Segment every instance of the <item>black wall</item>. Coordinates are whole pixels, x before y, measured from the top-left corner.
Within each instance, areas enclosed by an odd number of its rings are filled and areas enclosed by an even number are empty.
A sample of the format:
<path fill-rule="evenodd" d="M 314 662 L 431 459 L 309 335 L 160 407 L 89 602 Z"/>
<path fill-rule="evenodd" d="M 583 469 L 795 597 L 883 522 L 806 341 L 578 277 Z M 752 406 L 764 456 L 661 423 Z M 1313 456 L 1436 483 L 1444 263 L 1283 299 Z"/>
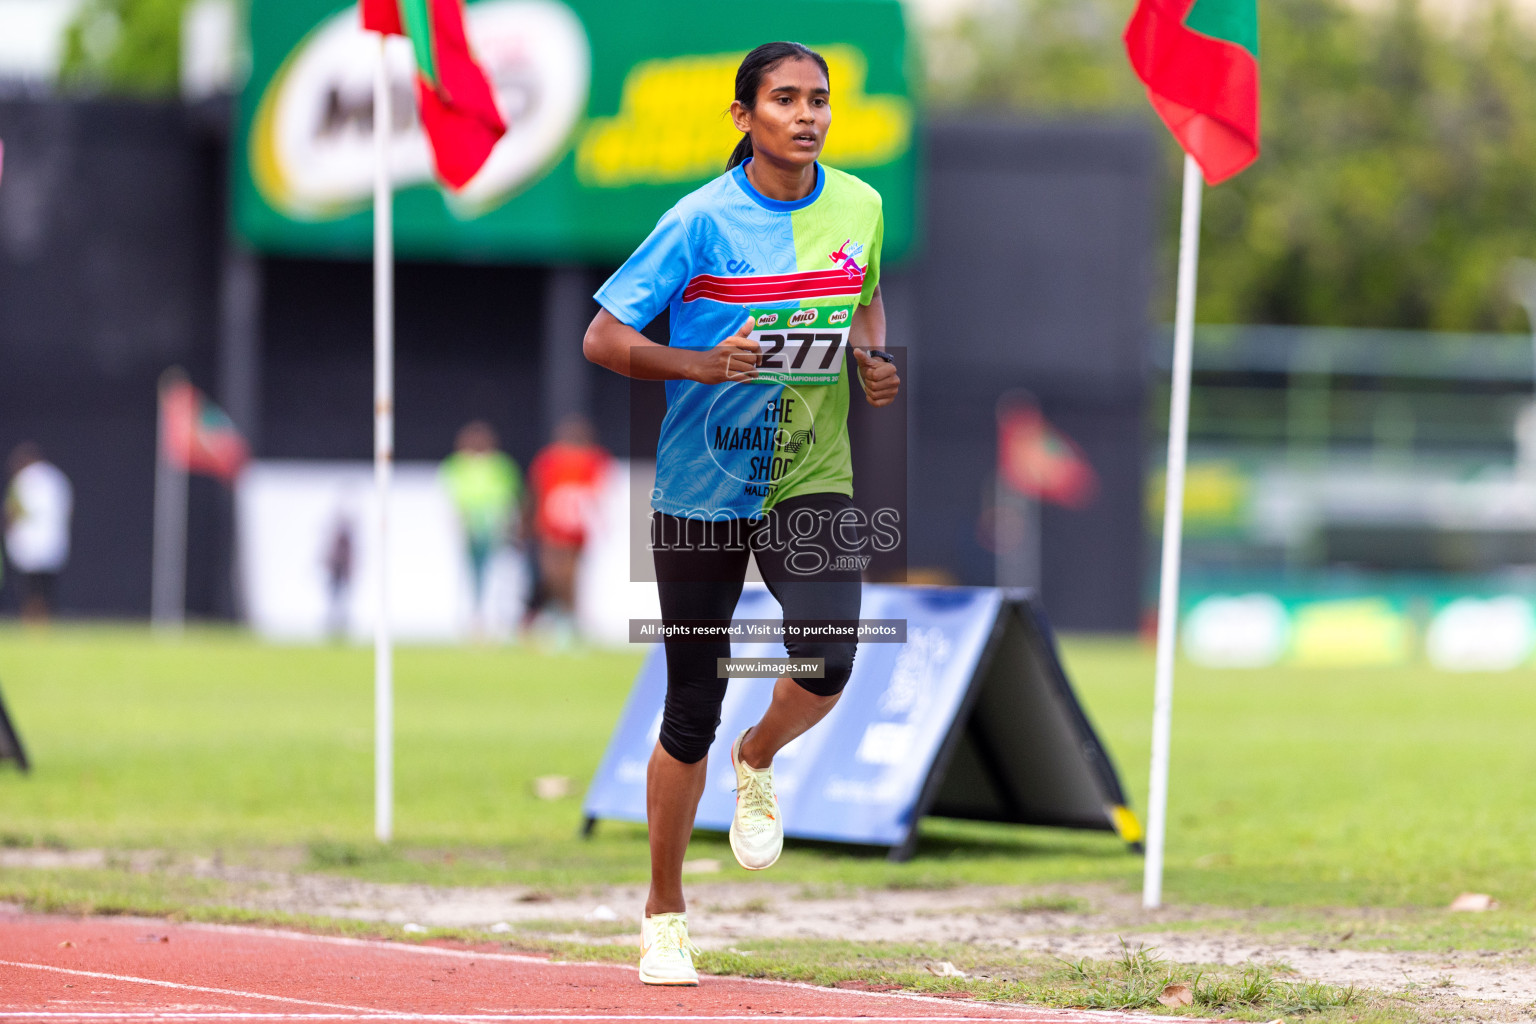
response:
<path fill-rule="evenodd" d="M 1157 165 L 1153 136 L 1142 127 L 1110 123 L 1035 124 L 977 120 L 936 124 L 926 138 L 923 256 L 909 279 L 915 296 L 910 563 L 946 567 L 967 584 L 992 584 L 995 555 L 981 543 L 977 525 L 991 492 L 996 453 L 994 408 L 1000 394 L 1017 388 L 1034 394 L 1048 420 L 1081 446 L 1099 477 L 1097 501 L 1081 511 L 1045 506 L 1041 592 L 1055 623 L 1073 629 L 1133 630 L 1139 619 L 1143 565 L 1144 420 Z"/>
<path fill-rule="evenodd" d="M 372 450 L 371 270 L 367 262 L 239 257 L 224 238 L 225 142 L 219 121 L 169 105 L 0 101 L 5 167 L 0 183 L 0 449 L 36 439 L 76 485 L 75 553 L 61 583 L 60 603 L 69 612 L 139 616 L 148 613 L 155 380 L 167 365 L 178 364 L 236 415 L 262 458 L 367 458 Z M 1058 626 L 1132 630 L 1140 612 L 1146 317 L 1152 248 L 1154 147 L 1145 129 L 1113 124 L 1040 125 L 951 120 L 925 132 L 922 257 L 887 272 L 884 287 L 893 346 L 906 347 L 906 439 L 890 437 L 891 409 L 851 421 L 861 487 L 898 491 L 903 452 L 911 523 L 906 559 L 912 568 L 938 567 L 964 583 L 993 583 L 993 556 L 977 536 L 995 465 L 993 406 L 1001 392 L 1021 387 L 1035 394 L 1049 419 L 1083 446 L 1099 475 L 1101 496 L 1085 511 L 1046 510 L 1043 597 Z M 597 307 L 585 299 L 610 269 L 402 263 L 397 267 L 397 457 L 441 459 L 463 421 L 480 416 L 496 424 L 508 449 L 524 464 L 545 440 L 559 401 L 584 400 L 610 449 L 631 450 L 628 382 L 582 362 L 553 388 L 545 343 L 579 346 L 581 326 Z M 230 500 L 219 484 L 193 478 L 188 604 L 195 614 L 229 614 Z"/>
<path fill-rule="evenodd" d="M 525 464 L 540 443 L 539 346 L 544 271 L 537 268 L 403 263 L 396 268 L 396 454 L 399 459 L 440 459 L 451 451 L 456 430 L 471 418 L 485 418 L 495 425 L 514 456 Z M 373 449 L 372 270 L 368 263 L 274 259 L 263 260 L 261 455 L 271 458 L 371 458 Z"/>
<path fill-rule="evenodd" d="M 66 610 L 96 614 L 145 614 L 149 603 L 156 380 L 167 365 L 180 364 L 197 380 L 207 381 L 212 370 L 221 215 L 222 147 L 177 105 L 17 101 L 0 103 L 0 138 L 6 147 L 0 189 L 0 456 L 21 440 L 34 439 L 73 482 L 76 506 L 71 563 L 60 580 L 59 602 Z M 228 499 L 215 483 L 197 480 L 192 493 L 188 604 L 205 614 L 228 610 Z"/>

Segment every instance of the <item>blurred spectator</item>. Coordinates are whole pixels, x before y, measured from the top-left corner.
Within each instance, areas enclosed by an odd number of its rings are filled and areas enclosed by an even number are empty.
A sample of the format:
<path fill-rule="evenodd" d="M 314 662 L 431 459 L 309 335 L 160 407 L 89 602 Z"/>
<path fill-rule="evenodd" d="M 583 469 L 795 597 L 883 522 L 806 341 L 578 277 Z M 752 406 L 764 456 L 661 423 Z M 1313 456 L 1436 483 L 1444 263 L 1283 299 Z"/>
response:
<path fill-rule="evenodd" d="M 349 603 L 355 563 L 355 525 L 350 509 L 344 506 L 338 508 L 325 549 L 323 561 L 327 584 L 327 631 L 332 637 L 345 638 L 349 631 Z"/>
<path fill-rule="evenodd" d="M 9 462 L 11 477 L 4 504 L 6 552 L 19 577 L 23 621 L 41 625 L 50 619 L 57 578 L 67 562 L 69 551 L 69 528 L 72 509 L 72 488 L 66 476 L 55 466 L 45 460 L 39 447 L 31 442 L 23 442 L 13 450 Z"/>
<path fill-rule="evenodd" d="M 538 598 L 542 615 L 561 641 L 575 636 L 576 568 L 611 459 L 608 453 L 596 443 L 592 426 L 584 417 L 571 416 L 560 423 L 553 441 L 534 457 L 529 473 L 534 506 L 533 529 L 537 550 Z"/>
<path fill-rule="evenodd" d="M 456 450 L 441 466 L 441 477 L 463 525 L 473 593 L 473 629 L 477 635 L 484 632 L 484 603 L 488 570 L 496 550 L 512 539 L 512 527 L 522 491 L 522 474 L 516 462 L 498 448 L 498 437 L 488 423 L 476 419 L 460 429 L 455 442 Z"/>

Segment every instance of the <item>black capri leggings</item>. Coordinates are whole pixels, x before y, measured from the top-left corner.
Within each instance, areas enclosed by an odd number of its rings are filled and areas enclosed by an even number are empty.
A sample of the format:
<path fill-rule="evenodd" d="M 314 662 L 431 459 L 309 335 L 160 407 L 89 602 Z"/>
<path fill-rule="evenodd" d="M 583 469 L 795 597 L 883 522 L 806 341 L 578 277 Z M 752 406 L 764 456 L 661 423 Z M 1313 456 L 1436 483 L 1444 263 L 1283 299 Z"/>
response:
<path fill-rule="evenodd" d="M 652 543 L 663 622 L 729 623 L 741 594 L 749 553 L 756 559 L 762 578 L 783 609 L 784 621 L 848 622 L 859 618 L 862 578 L 855 562 L 837 557 L 858 550 L 857 514 L 851 499 L 839 494 L 814 494 L 787 499 L 758 519 L 695 520 L 653 512 Z M 666 752 L 683 763 L 695 763 L 706 756 L 719 724 L 727 680 L 718 678 L 717 659 L 731 656 L 729 639 L 703 641 L 666 638 L 668 685 L 659 740 Z M 825 664 L 824 679 L 794 679 L 803 689 L 823 697 L 841 693 L 851 673 L 857 642 L 826 639 L 786 640 L 786 652 L 794 659 L 822 658 Z"/>

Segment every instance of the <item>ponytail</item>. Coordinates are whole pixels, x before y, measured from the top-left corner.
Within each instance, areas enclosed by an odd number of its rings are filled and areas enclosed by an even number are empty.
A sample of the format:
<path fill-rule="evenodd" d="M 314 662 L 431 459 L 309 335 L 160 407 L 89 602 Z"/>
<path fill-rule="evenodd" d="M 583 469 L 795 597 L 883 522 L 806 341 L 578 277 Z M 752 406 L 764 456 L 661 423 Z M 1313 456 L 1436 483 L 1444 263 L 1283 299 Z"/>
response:
<path fill-rule="evenodd" d="M 753 156 L 753 151 L 750 133 L 744 133 L 732 152 L 726 166 L 726 170 L 730 171 Z"/>
<path fill-rule="evenodd" d="M 788 59 L 809 59 L 815 62 L 830 84 L 830 76 L 826 62 L 820 54 L 799 43 L 782 41 L 762 44 L 750 51 L 741 62 L 735 77 L 734 99 L 748 110 L 754 109 L 758 92 L 763 76 Z M 753 156 L 750 134 L 744 134 L 730 155 L 726 167 L 728 172 Z"/>

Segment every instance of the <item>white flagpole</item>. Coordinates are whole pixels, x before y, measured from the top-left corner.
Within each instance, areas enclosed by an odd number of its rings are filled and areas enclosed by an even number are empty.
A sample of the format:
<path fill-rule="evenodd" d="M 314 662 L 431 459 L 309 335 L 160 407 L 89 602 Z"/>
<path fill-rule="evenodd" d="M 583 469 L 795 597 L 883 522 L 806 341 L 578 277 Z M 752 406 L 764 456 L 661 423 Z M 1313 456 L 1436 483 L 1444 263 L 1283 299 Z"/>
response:
<path fill-rule="evenodd" d="M 377 595 L 375 622 L 375 834 L 382 843 L 392 839 L 393 734 L 392 653 L 389 616 L 388 510 L 394 427 L 393 394 L 393 300 L 392 189 L 389 165 L 389 143 L 393 124 L 387 64 L 387 36 L 380 32 L 374 86 L 374 108 L 375 192 L 374 196 L 375 444 L 374 454 L 377 521 L 376 553 Z"/>
<path fill-rule="evenodd" d="M 1201 172 L 1195 160 L 1186 154 L 1184 165 L 1181 229 L 1178 273 L 1161 564 L 1146 858 L 1144 866 L 1143 908 L 1152 909 L 1161 905 L 1171 727 L 1174 659 L 1175 654 L 1192 351 L 1192 343 L 1202 192 Z"/>

